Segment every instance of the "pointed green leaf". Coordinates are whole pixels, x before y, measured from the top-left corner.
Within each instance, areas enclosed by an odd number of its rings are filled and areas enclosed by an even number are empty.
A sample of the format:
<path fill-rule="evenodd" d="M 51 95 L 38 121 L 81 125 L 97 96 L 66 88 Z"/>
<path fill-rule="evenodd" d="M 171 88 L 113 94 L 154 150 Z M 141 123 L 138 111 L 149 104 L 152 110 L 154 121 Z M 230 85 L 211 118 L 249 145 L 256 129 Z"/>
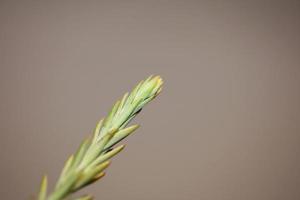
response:
<path fill-rule="evenodd" d="M 83 187 L 87 184 L 92 180 L 93 180 L 96 175 L 100 173 L 109 166 L 110 162 L 108 161 L 107 161 L 103 163 L 94 167 L 88 167 L 81 173 L 79 178 L 76 182 L 76 183 L 73 188 L 73 191 L 77 191 L 79 189 Z"/>
<path fill-rule="evenodd" d="M 134 125 L 132 126 L 131 126 L 127 128 L 121 130 L 117 132 L 114 136 L 105 146 L 104 151 L 112 147 L 112 146 L 116 144 L 125 138 L 133 132 L 140 126 L 138 125 Z"/>
<path fill-rule="evenodd" d="M 87 151 L 85 156 L 80 164 L 79 168 L 82 169 L 86 166 L 90 164 L 103 150 L 103 149 L 105 146 L 110 140 L 113 137 L 117 130 L 116 129 L 112 129 L 111 131 L 102 138 L 101 138 L 99 142 L 90 146 L 90 147 Z"/>
<path fill-rule="evenodd" d="M 42 180 L 39 193 L 38 198 L 38 200 L 46 200 L 47 190 L 47 176 L 45 175 Z"/>
<path fill-rule="evenodd" d="M 74 159 L 74 155 L 71 155 L 65 163 L 65 164 L 59 178 L 55 187 L 56 188 L 58 188 L 60 185 L 64 180 L 67 176 L 68 172 L 69 174 L 69 170 L 71 167 Z"/>
<path fill-rule="evenodd" d="M 89 139 L 87 139 L 83 141 L 75 155 L 74 160 L 72 167 L 73 170 L 75 168 L 79 165 L 83 158 L 86 152 L 89 147 Z"/>
<path fill-rule="evenodd" d="M 110 123 L 112 119 L 113 118 L 116 111 L 117 111 L 120 104 L 120 100 L 118 100 L 114 105 L 107 117 L 105 118 L 104 123 L 104 127 L 110 128 Z"/>
<path fill-rule="evenodd" d="M 92 167 L 100 164 L 108 160 L 120 152 L 124 149 L 125 145 L 121 145 L 104 154 L 100 156 L 95 160 L 91 163 L 89 167 Z"/>
<path fill-rule="evenodd" d="M 95 143 L 96 142 L 98 137 L 99 137 L 100 131 L 102 127 L 103 123 L 104 120 L 102 118 L 97 124 L 95 129 L 94 132 L 93 136 L 92 143 Z"/>

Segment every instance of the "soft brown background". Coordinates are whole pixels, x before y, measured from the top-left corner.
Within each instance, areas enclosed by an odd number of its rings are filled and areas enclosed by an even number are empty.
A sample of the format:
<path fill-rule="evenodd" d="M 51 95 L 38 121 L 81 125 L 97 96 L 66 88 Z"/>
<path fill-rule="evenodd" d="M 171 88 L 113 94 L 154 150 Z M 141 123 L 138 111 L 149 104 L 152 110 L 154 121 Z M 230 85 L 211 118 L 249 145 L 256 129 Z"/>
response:
<path fill-rule="evenodd" d="M 0 175 L 0 188 L 1 200 L 27 199 L 29 195 L 37 191 L 41 176 L 47 172 L 53 185 L 66 157 L 76 149 L 81 140 L 92 131 L 98 119 L 105 115 L 113 102 L 142 79 L 151 74 L 160 74 L 165 80 L 164 90 L 161 96 L 148 106 L 134 122 L 142 124 L 138 132 L 127 140 L 127 149 L 113 161 L 106 177 L 100 182 L 84 190 L 103 200 L 262 200 L 300 200 L 300 1 L 202 1 L 7 1 L 1 1 L 0 6 L 0 154 L 1 158 Z"/>

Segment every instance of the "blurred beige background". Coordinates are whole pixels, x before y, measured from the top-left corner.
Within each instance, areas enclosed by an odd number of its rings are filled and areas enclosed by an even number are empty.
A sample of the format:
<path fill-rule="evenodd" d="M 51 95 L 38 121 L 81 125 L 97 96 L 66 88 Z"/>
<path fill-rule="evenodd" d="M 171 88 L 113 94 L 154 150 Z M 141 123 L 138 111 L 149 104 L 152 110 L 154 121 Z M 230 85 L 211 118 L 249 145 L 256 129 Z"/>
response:
<path fill-rule="evenodd" d="M 135 122 L 142 125 L 138 132 L 126 141 L 127 147 L 112 163 L 104 180 L 83 191 L 95 194 L 96 199 L 111 200 L 121 199 L 130 200 L 300 200 L 300 1 L 201 1 L 4 1 L 0 3 L 0 152 L 1 159 L 0 172 L 0 189 L 1 199 L 26 199 L 37 190 L 42 175 L 47 172 L 53 185 L 67 156 L 75 150 L 82 139 L 91 133 L 98 119 L 104 116 L 114 101 L 130 89 L 140 80 L 151 74 L 160 74 L 165 82 L 163 94 L 144 109 Z"/>

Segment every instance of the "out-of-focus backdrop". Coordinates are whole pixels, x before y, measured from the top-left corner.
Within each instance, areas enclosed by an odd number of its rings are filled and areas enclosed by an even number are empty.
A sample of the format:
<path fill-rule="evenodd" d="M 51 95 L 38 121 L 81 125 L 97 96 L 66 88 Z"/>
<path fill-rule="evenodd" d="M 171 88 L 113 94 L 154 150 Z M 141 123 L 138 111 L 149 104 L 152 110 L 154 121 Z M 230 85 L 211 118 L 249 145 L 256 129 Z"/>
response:
<path fill-rule="evenodd" d="M 42 175 L 47 172 L 52 186 L 67 156 L 74 152 L 82 139 L 91 133 L 97 121 L 107 113 L 112 104 L 139 81 L 151 74 L 160 74 L 165 82 L 163 93 L 154 102 L 147 106 L 134 122 L 142 125 L 135 135 L 126 140 L 127 147 L 112 163 L 106 178 L 83 191 L 95 195 L 96 199 L 109 200 L 255 200 L 300 200 L 300 5 L 299 1 L 96 1 L 2 1 L 0 3 L 0 187 L 1 199 L 26 199 L 36 192 Z"/>

